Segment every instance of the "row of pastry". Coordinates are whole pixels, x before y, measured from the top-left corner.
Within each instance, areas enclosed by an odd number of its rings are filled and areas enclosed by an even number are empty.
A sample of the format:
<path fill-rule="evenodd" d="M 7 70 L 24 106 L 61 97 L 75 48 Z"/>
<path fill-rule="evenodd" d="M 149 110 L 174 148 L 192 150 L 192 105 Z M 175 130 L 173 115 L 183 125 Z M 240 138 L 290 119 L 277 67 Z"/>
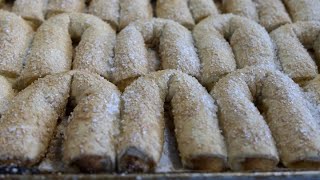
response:
<path fill-rule="evenodd" d="M 84 69 L 101 75 L 117 85 L 122 89 L 132 82 L 136 77 L 161 69 L 176 69 L 195 77 L 210 90 L 220 78 L 233 71 L 247 66 L 263 64 L 270 64 L 289 75 L 295 82 L 302 83 L 315 77 L 318 73 L 317 61 L 320 57 L 320 23 L 316 21 L 299 22 L 282 26 L 273 31 L 269 35 L 265 29 L 257 23 L 246 18 L 230 14 L 217 17 L 211 16 L 203 20 L 192 31 L 173 21 L 155 18 L 147 22 L 138 21 L 126 27 L 118 34 L 106 23 L 94 16 L 80 13 L 62 14 L 45 21 L 35 33 L 22 18 L 5 11 L 0 11 L 1 25 L 0 43 L 1 47 L 0 73 L 8 77 L 17 78 L 16 89 L 22 89 L 38 78 L 50 74 L 68 71 L 72 69 Z M 72 46 L 78 42 L 75 48 Z"/>
<path fill-rule="evenodd" d="M 45 19 L 54 15 L 66 12 L 87 12 L 97 16 L 112 25 L 116 29 L 122 29 L 130 23 L 136 20 L 150 20 L 153 16 L 152 4 L 155 4 L 155 16 L 161 18 L 170 19 L 178 22 L 191 30 L 198 22 L 211 15 L 216 16 L 222 13 L 232 13 L 236 15 L 240 15 L 246 17 L 259 23 L 269 31 L 270 31 L 284 24 L 300 21 L 316 21 L 320 20 L 320 2 L 317 0 L 274 0 L 270 1 L 258 0 L 220 0 L 216 1 L 212 0 L 158 0 L 155 2 L 148 0 L 136 0 L 132 1 L 122 0 L 35 0 L 15 0 L 11 10 L 17 14 L 30 21 L 37 26 L 41 24 Z M 88 3 L 87 10 L 85 9 Z M 6 1 L 2 0 L 2 3 Z"/>
<path fill-rule="evenodd" d="M 115 172 L 117 168 L 119 172 L 152 172 L 158 165 L 163 150 L 164 140 L 164 102 L 171 104 L 177 144 L 182 164 L 186 169 L 212 171 L 222 171 L 229 168 L 235 171 L 253 170 L 258 171 L 268 171 L 276 169 L 279 163 L 288 168 L 309 169 L 320 169 L 320 125 L 319 121 L 320 87 L 319 77 L 309 82 L 301 88 L 289 77 L 271 66 L 263 65 L 247 67 L 231 73 L 220 80 L 209 93 L 195 78 L 179 71 L 173 70 L 165 70 L 156 72 L 140 77 L 132 83 L 121 93 L 116 86 L 97 74 L 81 71 L 73 71 L 51 75 L 39 79 L 16 95 L 5 78 L 1 78 L 1 90 L 0 162 L 1 166 L 34 167 L 45 157 L 59 120 L 65 116 L 67 102 L 72 102 L 73 109 L 68 121 L 62 147 L 62 160 L 66 166 L 78 167 L 83 172 Z"/>

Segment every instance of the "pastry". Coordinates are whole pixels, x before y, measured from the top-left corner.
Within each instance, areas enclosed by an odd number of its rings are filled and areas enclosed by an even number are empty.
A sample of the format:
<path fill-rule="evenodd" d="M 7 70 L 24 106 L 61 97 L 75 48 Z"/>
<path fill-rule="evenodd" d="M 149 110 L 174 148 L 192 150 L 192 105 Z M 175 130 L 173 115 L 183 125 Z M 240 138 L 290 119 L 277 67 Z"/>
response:
<path fill-rule="evenodd" d="M 70 122 L 67 127 L 64 145 L 64 159 L 67 164 L 75 165 L 83 172 L 103 172 L 107 171 L 112 172 L 115 170 L 115 160 L 116 154 L 114 137 L 118 130 L 118 126 L 120 115 L 120 93 L 116 86 L 99 76 L 92 74 L 80 72 L 75 72 L 73 76 L 71 92 L 72 97 L 75 98 L 76 105 L 70 118 Z"/>
<path fill-rule="evenodd" d="M 249 66 L 263 64 L 271 64 L 275 65 L 275 53 L 273 47 L 272 41 L 265 29 L 255 22 L 239 16 L 228 14 L 229 15 L 211 16 L 200 22 L 193 30 L 193 36 L 195 40 L 195 46 L 197 47 L 202 69 L 201 68 L 200 82 L 209 89 L 222 77 L 238 68 L 239 69 Z"/>
<path fill-rule="evenodd" d="M 270 170 L 275 168 L 278 162 L 277 148 L 281 162 L 287 167 L 292 168 L 319 168 L 320 163 L 319 159 L 320 145 L 319 140 L 320 136 L 319 127 L 316 120 L 307 106 L 307 102 L 304 98 L 303 94 L 298 85 L 293 82 L 289 77 L 278 71 L 276 71 L 269 67 L 262 66 L 258 67 L 249 67 L 233 73 L 222 79 L 216 84 L 211 93 L 216 100 L 220 110 L 220 120 L 226 141 L 228 152 L 229 164 L 233 170 Z"/>
<path fill-rule="evenodd" d="M 84 11 L 85 7 L 85 0 L 49 0 L 47 8 L 47 17 L 49 18 L 58 14 L 63 13 L 71 12 L 76 13 L 80 13 Z"/>
<path fill-rule="evenodd" d="M 115 32 L 110 26 L 94 16 L 80 13 L 73 13 L 69 14 L 64 14 L 56 16 L 46 21 L 39 28 L 34 38 L 31 49 L 26 61 L 26 64 L 17 82 L 17 88 L 22 89 L 38 78 L 50 74 L 68 71 L 71 69 L 73 53 L 72 40 L 76 42 L 80 41 L 78 45 L 75 49 L 73 64 L 73 69 L 83 69 L 88 70 L 109 78 L 113 61 L 113 47 L 115 43 Z"/>
<path fill-rule="evenodd" d="M 311 21 L 307 22 L 299 22 L 292 24 L 285 25 L 271 32 L 270 36 L 271 36 L 274 42 L 275 46 L 277 50 L 277 56 L 280 63 L 284 72 L 290 76 L 294 81 L 300 83 L 309 80 L 313 78 L 318 74 L 318 70 L 317 66 L 315 62 L 308 52 L 308 49 L 314 49 L 316 59 L 320 59 L 319 46 L 320 48 L 320 40 L 319 36 L 320 32 L 320 23 L 315 21 Z"/>
<path fill-rule="evenodd" d="M 6 77 L 0 76 L 0 115 L 1 115 L 6 111 L 9 106 L 11 102 L 11 101 L 15 95 L 15 91 L 13 89 L 11 83 L 5 78 Z"/>
<path fill-rule="evenodd" d="M 185 167 L 193 169 L 213 171 L 220 171 L 225 168 L 226 152 L 224 142 L 219 130 L 216 113 L 217 110 L 215 106 L 214 101 L 203 87 L 198 83 L 196 79 L 178 71 L 170 70 L 161 71 L 139 78 L 126 88 L 122 97 L 123 105 L 121 123 L 121 130 L 118 149 L 118 165 L 120 171 L 133 172 L 146 172 L 153 171 L 159 161 L 163 146 L 164 136 L 164 110 L 163 106 L 165 101 L 171 102 L 178 145 L 182 162 Z"/>
<path fill-rule="evenodd" d="M 115 49 L 115 57 L 113 78 L 115 83 L 120 86 L 125 86 L 138 76 L 146 74 L 151 71 L 150 64 L 154 64 L 151 60 L 155 58 L 148 59 L 148 48 L 155 49 L 158 53 L 161 59 L 161 64 L 163 69 L 176 69 L 194 76 L 199 76 L 200 65 L 196 50 L 193 45 L 193 41 L 191 33 L 186 28 L 175 22 L 169 20 L 157 19 L 153 19 L 146 22 L 140 22 L 140 21 L 128 26 L 119 33 L 117 37 L 117 43 Z"/>
<path fill-rule="evenodd" d="M 13 12 L 25 19 L 29 21 L 36 27 L 40 26 L 45 19 L 45 14 L 48 1 L 49 0 L 15 0 L 14 4 L 12 8 L 12 12 Z"/>
<path fill-rule="evenodd" d="M 320 1 L 318 0 L 283 0 L 294 22 L 301 21 L 319 21 L 320 19 Z"/>
<path fill-rule="evenodd" d="M 212 0 L 157 0 L 156 5 L 156 13 L 157 17 L 161 18 L 170 19 L 175 21 L 181 24 L 191 30 L 194 26 L 196 22 L 197 23 L 203 19 L 211 15 L 216 15 L 218 14 L 218 10 Z"/>
<path fill-rule="evenodd" d="M 117 29 L 119 25 L 120 11 L 120 7 L 119 0 L 91 0 L 88 11 L 89 11 L 89 13 L 94 15 L 109 23 L 114 29 Z"/>
<path fill-rule="evenodd" d="M 223 0 L 223 11 L 227 13 L 234 13 L 232 14 L 243 16 L 258 22 L 269 31 L 271 31 L 276 28 L 284 24 L 290 23 L 291 21 L 283 3 L 279 0 L 271 0 L 273 1 L 267 0 Z"/>
<path fill-rule="evenodd" d="M 57 124 L 58 118 L 62 117 L 64 113 L 64 110 L 68 100 L 71 80 L 71 75 L 67 74 L 60 74 L 62 75 L 48 76 L 39 80 L 22 91 L 15 97 L 13 99 L 7 111 L 2 114 L 0 130 L 0 146 L 2 147 L 0 153 L 0 161 L 1 165 L 11 165 L 13 164 L 21 166 L 29 167 L 37 163 L 45 154 Z"/>
<path fill-rule="evenodd" d="M 6 11 L 0 10 L 0 69 L 0 74 L 9 77 L 15 78 L 20 75 L 26 55 L 33 37 L 33 31 L 31 27 L 20 17 L 12 13 Z"/>

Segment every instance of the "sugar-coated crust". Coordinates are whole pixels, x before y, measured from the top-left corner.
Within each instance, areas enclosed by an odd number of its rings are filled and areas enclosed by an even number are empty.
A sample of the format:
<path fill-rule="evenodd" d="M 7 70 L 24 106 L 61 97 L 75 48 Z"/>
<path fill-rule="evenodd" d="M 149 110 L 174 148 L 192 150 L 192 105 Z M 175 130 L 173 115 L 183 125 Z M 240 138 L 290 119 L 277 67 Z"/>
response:
<path fill-rule="evenodd" d="M 307 50 L 307 48 L 314 49 L 315 53 L 315 58 L 320 60 L 319 46 L 320 48 L 320 40 L 319 36 L 320 32 L 320 23 L 316 21 L 310 21 L 308 22 L 299 22 L 282 26 L 276 30 L 272 31 L 270 35 L 274 42 L 275 46 L 277 50 L 277 56 L 284 72 L 290 76 L 294 81 L 299 82 L 309 80 L 315 77 L 318 73 L 318 69 L 315 62 L 310 55 Z"/>
<path fill-rule="evenodd" d="M 9 77 L 15 78 L 20 75 L 26 55 L 33 37 L 33 30 L 22 18 L 18 16 L 13 13 L 2 10 L 0 10 L 0 32 L 1 30 L 0 39 L 0 74 Z"/>
<path fill-rule="evenodd" d="M 154 170 L 160 158 L 164 139 L 164 110 L 163 106 L 165 101 L 171 102 L 173 110 L 174 122 L 176 129 L 176 135 L 181 158 L 184 166 L 193 169 L 213 171 L 220 171 L 225 168 L 226 152 L 224 142 L 219 129 L 214 102 L 205 89 L 199 84 L 195 78 L 174 70 L 166 70 L 158 72 L 139 78 L 126 88 L 122 97 L 123 111 L 121 121 L 121 131 L 118 149 L 118 163 L 120 171 L 137 172 L 148 172 Z M 206 162 L 202 163 L 198 161 L 207 156 Z"/>
<path fill-rule="evenodd" d="M 274 0 L 270 1 L 260 0 L 223 0 L 223 11 L 227 13 L 231 13 L 245 17 L 246 17 L 255 21 L 258 22 L 269 31 L 271 31 L 276 28 L 284 24 L 290 23 L 291 21 L 289 16 L 287 12 L 286 11 L 285 7 L 281 0 Z"/>
<path fill-rule="evenodd" d="M 276 71 L 269 67 L 262 66 L 253 68 L 246 68 L 233 73 L 222 79 L 215 86 L 211 93 L 217 100 L 217 103 L 220 109 L 220 119 L 227 145 L 229 162 L 231 168 L 235 170 L 248 169 L 270 170 L 275 168 L 278 162 L 277 148 L 281 161 L 286 167 L 299 168 L 319 168 L 320 162 L 320 148 L 319 137 L 320 139 L 319 125 L 309 108 L 301 90 L 289 77 L 280 72 Z M 248 167 L 248 162 L 254 158 L 255 162 Z M 261 160 L 260 167 L 256 164 Z"/>
<path fill-rule="evenodd" d="M 68 164 L 74 165 L 84 172 L 113 172 L 115 169 L 115 160 L 116 154 L 115 145 L 116 139 L 113 138 L 118 132 L 118 127 L 120 115 L 120 93 L 117 87 L 101 77 L 97 75 L 81 72 L 74 72 L 73 76 L 71 92 L 72 97 L 75 98 L 75 107 L 69 120 L 70 122 L 67 127 L 64 145 L 64 161 Z"/>
<path fill-rule="evenodd" d="M 191 33 L 183 26 L 175 22 L 169 20 L 157 19 L 156 18 L 146 22 L 139 21 L 128 26 L 119 33 L 117 37 L 117 43 L 115 49 L 115 59 L 113 76 L 114 82 L 118 84 L 128 79 L 132 79 L 142 75 L 144 75 L 155 69 L 151 68 L 154 61 L 150 60 L 149 57 L 148 46 L 158 45 L 161 62 L 163 69 L 176 69 L 194 76 L 199 76 L 200 64 L 196 52 L 196 50 L 193 45 L 193 41 Z"/>
<path fill-rule="evenodd" d="M 45 154 L 57 123 L 59 117 L 62 117 L 69 95 L 71 79 L 71 75 L 67 74 L 62 74 L 60 75 L 48 76 L 39 80 L 22 91 L 15 97 L 13 99 L 8 109 L 1 117 L 0 136 L 0 143 L 1 147 L 0 158 L 1 165 L 9 165 L 13 164 L 23 166 L 31 166 L 37 163 Z"/>
<path fill-rule="evenodd" d="M 80 13 L 84 11 L 85 7 L 85 0 L 49 0 L 47 7 L 47 18 L 49 18 L 58 14 L 65 13 Z"/>
<path fill-rule="evenodd" d="M 13 90 L 12 85 L 4 76 L 0 76 L 0 115 L 1 115 L 6 111 L 10 104 L 12 99 L 16 94 L 17 93 Z"/>
<path fill-rule="evenodd" d="M 27 58 L 25 66 L 17 82 L 17 86 L 20 90 L 39 77 L 42 77 L 48 74 L 63 72 L 70 70 L 72 63 L 72 54 L 73 54 L 71 38 L 75 40 L 81 40 L 75 51 L 73 63 L 73 69 L 85 69 L 109 78 L 111 72 L 113 61 L 113 49 L 115 42 L 115 32 L 110 26 L 98 18 L 91 15 L 78 13 L 73 13 L 69 14 L 64 14 L 53 17 L 46 21 L 40 26 L 35 35 L 30 52 Z"/>
<path fill-rule="evenodd" d="M 119 25 L 120 11 L 120 7 L 119 0 L 91 0 L 88 11 L 89 11 L 89 13 L 94 15 L 109 23 L 114 29 L 117 29 Z"/>
<path fill-rule="evenodd" d="M 193 33 L 201 64 L 201 72 L 200 79 L 201 83 L 210 89 L 220 78 L 238 68 L 240 69 L 249 66 L 263 64 L 271 64 L 275 65 L 275 54 L 272 41 L 265 29 L 255 22 L 246 18 L 230 14 L 227 15 L 211 16 L 203 20 L 194 28 Z"/>
<path fill-rule="evenodd" d="M 30 21 L 37 27 L 42 24 L 42 23 L 45 19 L 45 14 L 48 1 L 49 0 L 16 0 L 12 8 L 12 11 L 23 18 Z"/>
<path fill-rule="evenodd" d="M 319 21 L 320 19 L 320 1 L 316 0 L 283 0 L 294 22 L 301 21 Z"/>

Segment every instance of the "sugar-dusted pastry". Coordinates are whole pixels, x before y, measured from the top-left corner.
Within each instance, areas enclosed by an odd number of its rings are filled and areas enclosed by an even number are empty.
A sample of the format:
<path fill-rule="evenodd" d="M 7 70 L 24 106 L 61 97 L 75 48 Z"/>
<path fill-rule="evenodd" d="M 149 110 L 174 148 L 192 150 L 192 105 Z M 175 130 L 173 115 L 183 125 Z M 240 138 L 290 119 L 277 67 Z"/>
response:
<path fill-rule="evenodd" d="M 30 21 L 31 23 L 37 27 L 43 22 L 45 18 L 45 14 L 48 1 L 49 0 L 15 0 L 14 4 L 12 8 L 12 11 L 26 20 Z"/>
<path fill-rule="evenodd" d="M 217 103 L 220 109 L 220 119 L 227 144 L 229 163 L 232 169 L 238 170 L 245 169 L 251 169 L 269 170 L 274 169 L 278 161 L 278 157 L 275 144 L 277 148 L 281 162 L 287 167 L 292 168 L 320 168 L 320 139 L 319 125 L 309 108 L 301 90 L 289 77 L 282 73 L 272 68 L 261 66 L 242 69 L 229 75 L 218 82 L 211 93 L 217 99 Z"/>
<path fill-rule="evenodd" d="M 284 24 L 290 23 L 291 21 L 283 3 L 279 0 L 266 1 L 264 0 L 223 0 L 223 8 L 224 12 L 229 13 L 234 13 L 232 14 L 243 16 L 258 22 L 269 31 L 271 31 L 276 28 Z"/>
<path fill-rule="evenodd" d="M 212 0 L 157 0 L 156 5 L 156 16 L 160 18 L 168 19 L 173 20 L 181 24 L 189 29 L 193 29 L 194 25 L 199 22 L 203 19 L 211 15 L 218 15 L 218 10 L 215 4 Z"/>
<path fill-rule="evenodd" d="M 121 123 L 121 133 L 119 138 L 118 155 L 118 165 L 120 171 L 135 172 L 146 172 L 153 171 L 159 161 L 162 151 L 164 139 L 164 110 L 163 106 L 165 101 L 171 102 L 178 146 L 182 162 L 184 167 L 199 170 L 216 171 L 220 171 L 224 169 L 226 165 L 226 151 L 224 142 L 218 126 L 217 111 L 214 101 L 196 79 L 183 73 L 172 70 L 161 71 L 139 78 L 126 88 L 122 97 L 123 105 Z"/>
<path fill-rule="evenodd" d="M 6 11 L 0 10 L 0 69 L 0 74 L 9 77 L 15 77 L 19 76 L 23 66 L 23 62 L 27 54 L 33 35 L 33 31 L 31 27 L 20 17 L 12 13 Z"/>
<path fill-rule="evenodd" d="M 202 21 L 194 28 L 193 33 L 201 64 L 201 71 L 200 80 L 203 85 L 210 89 L 221 77 L 233 71 L 237 68 L 240 69 L 246 66 L 265 64 L 274 64 L 275 54 L 272 41 L 265 29 L 255 22 L 243 17 L 227 14 L 229 15 L 211 16 Z"/>
<path fill-rule="evenodd" d="M 188 6 L 189 1 L 187 0 L 157 0 L 156 5 L 156 13 L 157 17 L 166 19 L 170 19 L 175 21 L 181 24 L 189 29 L 192 29 L 195 24 L 194 20 Z"/>
<path fill-rule="evenodd" d="M 129 0 L 131 1 L 125 0 L 119 0 L 120 4 L 120 12 L 119 29 L 122 29 L 128 25 L 132 22 L 138 20 L 145 21 L 150 20 L 153 16 L 153 12 L 150 0 Z"/>
<path fill-rule="evenodd" d="M 69 14 L 64 14 L 53 17 L 46 21 L 40 26 L 35 35 L 30 52 L 26 61 L 26 64 L 18 80 L 17 85 L 20 89 L 26 86 L 39 77 L 55 73 L 69 71 L 73 63 L 73 69 L 83 69 L 97 73 L 108 78 L 109 78 L 113 61 L 113 47 L 115 43 L 115 32 L 110 26 L 98 18 L 92 15 L 77 13 L 73 13 Z M 73 56 L 72 40 L 79 42 L 78 46 L 75 48 L 75 52 Z"/>
<path fill-rule="evenodd" d="M 94 15 L 109 23 L 114 29 L 117 29 L 119 24 L 120 12 L 120 7 L 119 0 L 91 0 L 89 7 L 89 13 Z"/>
<path fill-rule="evenodd" d="M 318 0 L 283 0 L 294 22 L 299 21 L 319 21 L 320 19 L 320 1 Z"/>
<path fill-rule="evenodd" d="M 302 82 L 314 78 L 318 73 L 318 68 L 315 62 L 308 52 L 308 49 L 314 49 L 315 53 L 315 58 L 320 60 L 319 52 L 320 42 L 319 38 L 320 32 L 320 23 L 315 21 L 310 21 L 308 22 L 299 22 L 292 24 L 285 25 L 273 31 L 270 35 L 273 40 L 277 50 L 277 56 L 281 64 L 283 71 L 291 77 L 294 81 L 298 82 Z"/>
<path fill-rule="evenodd" d="M 12 99 L 15 95 L 15 91 L 13 90 L 12 85 L 5 77 L 0 75 L 0 115 L 2 115 L 7 109 Z"/>
<path fill-rule="evenodd" d="M 76 71 L 73 76 L 71 92 L 72 97 L 75 98 L 75 105 L 76 105 L 70 118 L 70 122 L 67 127 L 64 145 L 64 159 L 67 164 L 75 165 L 83 172 L 103 172 L 107 171 L 112 172 L 115 170 L 116 151 L 115 146 L 116 139 L 113 138 L 118 132 L 118 126 L 120 118 L 120 92 L 117 87 L 98 75 L 84 72 Z"/>
<path fill-rule="evenodd" d="M 1 148 L 0 155 L 0 161 L 1 165 L 6 165 L 31 166 L 37 163 L 45 154 L 50 141 L 54 133 L 58 119 L 63 116 L 69 95 L 71 83 L 71 74 L 60 74 L 58 75 L 50 76 L 40 79 L 22 91 L 14 97 L 7 111 L 2 114 L 0 130 L 0 144 Z"/>
<path fill-rule="evenodd" d="M 176 69 L 194 76 L 199 76 L 200 64 L 190 31 L 178 23 L 169 20 L 157 19 L 153 19 L 144 23 L 140 21 L 128 26 L 119 33 L 117 37 L 117 43 L 115 49 L 115 57 L 113 79 L 118 84 L 128 84 L 136 77 L 146 74 L 151 71 L 150 64 L 154 64 L 148 55 L 148 48 L 158 49 L 158 54 L 161 61 L 161 65 L 163 69 Z"/>
<path fill-rule="evenodd" d="M 47 16 L 48 18 L 56 15 L 61 13 L 65 13 L 69 12 L 78 13 L 83 12 L 85 8 L 85 0 L 48 0 L 47 12 Z"/>

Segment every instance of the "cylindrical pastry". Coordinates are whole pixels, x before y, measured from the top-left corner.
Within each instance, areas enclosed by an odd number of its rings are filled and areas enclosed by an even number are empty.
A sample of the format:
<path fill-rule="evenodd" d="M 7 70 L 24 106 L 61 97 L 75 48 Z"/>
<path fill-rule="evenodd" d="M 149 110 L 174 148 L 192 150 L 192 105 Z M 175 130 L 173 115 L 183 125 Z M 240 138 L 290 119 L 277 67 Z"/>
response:
<path fill-rule="evenodd" d="M 294 22 L 299 21 L 319 21 L 320 19 L 320 1 L 318 0 L 283 0 Z"/>
<path fill-rule="evenodd" d="M 12 11 L 26 20 L 31 21 L 32 24 L 36 27 L 40 26 L 41 25 L 45 18 L 45 13 L 48 0 L 15 0 L 14 4 L 12 8 Z"/>
<path fill-rule="evenodd" d="M 12 89 L 12 85 L 5 77 L 1 76 L 0 77 L 0 115 L 2 115 L 7 109 L 8 108 L 11 101 L 15 95 L 15 91 Z"/>
<path fill-rule="evenodd" d="M 201 64 L 201 72 L 200 79 L 203 85 L 210 89 L 222 76 L 235 70 L 236 67 L 241 69 L 246 66 L 265 64 L 271 64 L 275 65 L 275 53 L 271 39 L 265 29 L 255 22 L 242 17 L 228 14 L 230 15 L 211 16 L 202 21 L 194 28 L 193 33 Z"/>
<path fill-rule="evenodd" d="M 224 0 L 223 3 L 224 11 L 228 13 L 234 13 L 232 14 L 243 16 L 258 22 L 269 31 L 271 31 L 276 28 L 284 24 L 289 23 L 291 22 L 290 18 L 285 8 L 283 3 L 279 0 L 266 1 L 264 0 Z"/>
<path fill-rule="evenodd" d="M 286 167 L 293 168 L 320 168 L 320 139 L 319 124 L 308 107 L 308 104 L 298 85 L 293 82 L 290 78 L 282 73 L 263 66 L 259 66 L 254 68 L 250 67 L 231 74 L 217 83 L 212 93 L 217 99 L 217 102 L 220 109 L 220 116 L 222 123 L 227 144 L 229 161 L 234 169 L 242 169 L 246 167 L 243 162 L 250 165 L 251 169 L 255 169 L 259 167 L 264 170 L 272 169 L 277 164 L 277 157 L 274 145 L 272 139 L 274 139 L 281 161 Z M 269 130 L 264 121 L 266 121 L 271 131 L 272 137 Z"/>
<path fill-rule="evenodd" d="M 229 164 L 232 170 L 261 170 L 265 171 L 274 169 L 278 163 L 278 156 L 276 147 L 270 131 L 267 124 L 254 103 L 258 97 L 262 87 L 264 87 L 259 82 L 266 77 L 266 72 L 256 67 L 257 70 L 245 68 L 244 70 L 237 71 L 220 80 L 215 86 L 211 93 L 216 100 L 220 110 L 219 109 L 220 115 L 219 116 L 226 141 L 228 152 L 228 158 Z"/>
<path fill-rule="evenodd" d="M 71 67 L 73 54 L 72 40 L 78 41 L 80 38 L 80 42 L 75 51 L 73 66 L 74 69 L 85 69 L 109 78 L 113 64 L 113 47 L 115 43 L 115 33 L 110 26 L 98 18 L 92 15 L 77 13 L 72 13 L 70 14 L 64 14 L 53 17 L 43 23 L 39 28 L 35 36 L 29 56 L 28 56 L 26 64 L 18 80 L 17 85 L 18 88 L 23 88 L 39 77 L 49 74 L 68 71 Z"/>
<path fill-rule="evenodd" d="M 145 172 L 154 170 L 160 158 L 164 139 L 164 110 L 163 105 L 166 100 L 171 102 L 173 108 L 174 122 L 176 129 L 176 135 L 179 149 L 183 165 L 188 168 L 201 170 L 220 171 L 225 168 L 226 152 L 224 142 L 218 126 L 216 112 L 216 108 L 213 100 L 202 86 L 198 83 L 196 79 L 180 72 L 171 70 L 165 70 L 141 77 L 127 87 L 122 97 L 123 103 L 123 111 L 121 123 L 121 131 L 118 149 L 118 163 L 120 171 L 137 172 Z"/>
<path fill-rule="evenodd" d="M 242 16 L 246 17 L 255 21 L 258 21 L 259 19 L 257 11 L 254 3 L 253 0 L 223 0 L 223 11 L 227 13 L 233 13 L 233 14 Z"/>
<path fill-rule="evenodd" d="M 10 77 L 16 78 L 15 77 L 19 76 L 23 66 L 23 62 L 26 57 L 29 47 L 33 37 L 33 31 L 31 27 L 20 17 L 12 13 L 6 11 L 0 10 L 0 33 L 1 31 L 0 38 L 0 74 L 5 76 Z"/>
<path fill-rule="evenodd" d="M 156 9 L 156 13 L 157 17 L 166 19 L 170 19 L 175 21 L 181 24 L 189 29 L 192 29 L 195 24 L 194 20 L 188 6 L 188 0 L 157 0 Z"/>
<path fill-rule="evenodd" d="M 118 132 L 118 126 L 120 115 L 120 93 L 116 86 L 99 76 L 94 74 L 79 72 L 75 72 L 73 76 L 71 93 L 76 99 L 76 105 L 67 128 L 64 145 L 64 159 L 67 164 L 76 165 L 82 172 L 103 172 L 107 171 L 112 172 L 115 170 L 115 156 L 116 158 L 115 141 L 114 137 Z"/>
<path fill-rule="evenodd" d="M 119 29 L 123 29 L 125 27 L 130 23 L 134 21 L 139 20 L 145 21 L 151 19 L 153 16 L 152 6 L 151 5 L 150 0 L 129 0 L 131 1 L 125 0 L 119 0 L 120 4 L 120 12 Z"/>
<path fill-rule="evenodd" d="M 259 17 L 259 22 L 262 26 L 266 28 L 268 32 L 269 32 L 281 26 L 282 25 L 287 24 L 291 22 L 289 15 L 286 11 L 285 7 L 281 0 L 253 0 L 253 1 L 256 5 L 257 10 Z"/>
<path fill-rule="evenodd" d="M 119 0 L 91 0 L 89 8 L 89 13 L 97 16 L 103 20 L 107 22 L 115 29 L 117 29 L 119 24 L 120 11 L 120 7 Z"/>
<path fill-rule="evenodd" d="M 69 95 L 71 83 L 71 74 L 60 74 L 58 75 L 48 76 L 39 80 L 22 91 L 15 97 L 13 99 L 7 111 L 1 116 L 0 137 L 0 144 L 1 148 L 0 155 L 0 161 L 2 165 L 6 165 L 31 166 L 38 162 L 45 154 L 50 141 L 54 133 L 58 119 L 63 116 Z"/>
<path fill-rule="evenodd" d="M 168 20 L 154 19 L 146 22 L 137 22 L 127 27 L 120 32 L 117 38 L 117 42 L 115 50 L 115 59 L 114 68 L 115 68 L 113 76 L 114 80 L 117 84 L 129 84 L 132 80 L 140 75 L 144 75 L 150 71 L 147 46 L 154 46 L 158 47 L 159 51 L 158 53 L 162 62 L 162 69 L 176 69 L 194 76 L 199 76 L 200 64 L 196 52 L 196 50 L 193 45 L 193 41 L 191 33 L 181 25 L 175 22 Z"/>
<path fill-rule="evenodd" d="M 317 45 L 316 40 L 320 33 L 320 23 L 314 21 L 312 22 L 300 22 L 292 24 L 285 25 L 273 31 L 270 35 L 273 39 L 277 49 L 277 56 L 281 64 L 283 71 L 287 74 L 296 82 L 302 82 L 314 78 L 318 73 L 318 69 L 315 62 L 310 55 L 306 49 L 313 48 L 317 53 Z M 317 57 L 319 61 L 319 57 L 315 56 Z"/>
<path fill-rule="evenodd" d="M 189 0 L 189 8 L 196 23 L 200 22 L 203 19 L 211 15 L 218 15 L 218 10 L 216 6 L 212 0 Z"/>
<path fill-rule="evenodd" d="M 48 0 L 47 13 L 47 18 L 49 18 L 58 14 L 63 13 L 69 12 L 78 13 L 83 12 L 83 11 L 85 7 L 85 0 Z"/>
<path fill-rule="evenodd" d="M 169 89 L 169 97 L 172 98 L 171 103 L 177 141 L 180 154 L 183 166 L 194 170 L 221 171 L 226 168 L 226 150 L 224 141 L 219 129 L 217 113 L 217 108 L 214 101 L 207 91 L 196 79 L 184 74 L 182 75 L 173 76 L 170 80 Z"/>

